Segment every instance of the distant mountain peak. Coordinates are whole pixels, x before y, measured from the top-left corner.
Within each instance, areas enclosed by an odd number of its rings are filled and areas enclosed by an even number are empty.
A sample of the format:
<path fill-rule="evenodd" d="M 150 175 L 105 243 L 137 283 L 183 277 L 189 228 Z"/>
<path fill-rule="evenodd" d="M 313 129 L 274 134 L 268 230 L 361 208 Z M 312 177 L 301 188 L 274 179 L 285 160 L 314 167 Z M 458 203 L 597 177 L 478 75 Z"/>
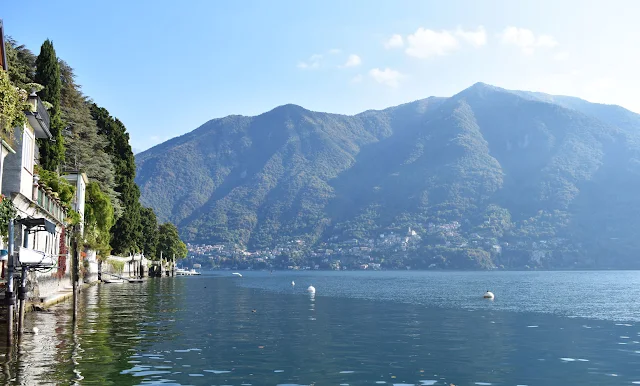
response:
<path fill-rule="evenodd" d="M 502 92 L 506 91 L 505 89 L 485 83 L 481 82 L 477 82 L 468 88 L 462 91 L 460 94 L 467 92 L 483 93 L 498 92 Z"/>
<path fill-rule="evenodd" d="M 640 244 L 634 233 L 640 226 L 640 201 L 636 193 L 640 187 L 640 116 L 616 107 L 594 104 L 578 99 L 505 89 L 478 82 L 452 97 L 422 99 L 386 109 L 350 115 L 315 112 L 293 104 L 284 104 L 256 117 L 231 116 L 210 121 L 196 130 L 136 155 L 136 181 L 140 187 L 142 204 L 153 207 L 160 221 L 173 221 L 188 243 L 236 245 L 268 255 L 275 249 L 288 252 L 275 259 L 264 259 L 264 264 L 288 264 L 289 256 L 300 256 L 301 264 L 329 267 L 325 250 L 351 268 L 377 258 L 384 268 L 488 268 L 566 268 L 591 267 L 640 268 L 640 260 L 632 259 Z"/>
<path fill-rule="evenodd" d="M 310 110 L 308 110 L 301 106 L 294 104 L 288 103 L 290 104 L 286 104 L 279 106 L 278 106 L 269 111 L 268 113 L 303 113 L 310 112 Z"/>

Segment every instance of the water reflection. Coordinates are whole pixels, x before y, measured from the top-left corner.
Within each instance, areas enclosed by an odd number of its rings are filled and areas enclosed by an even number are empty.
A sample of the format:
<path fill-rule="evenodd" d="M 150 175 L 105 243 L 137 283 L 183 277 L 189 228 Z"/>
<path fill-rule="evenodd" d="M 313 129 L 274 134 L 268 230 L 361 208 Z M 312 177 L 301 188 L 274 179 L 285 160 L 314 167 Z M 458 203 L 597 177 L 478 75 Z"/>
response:
<path fill-rule="evenodd" d="M 318 296 L 306 292 L 306 288 L 278 293 L 237 286 L 231 279 L 204 277 L 151 279 L 142 285 L 107 285 L 92 287 L 79 295 L 76 318 L 68 304 L 57 306 L 52 311 L 27 314 L 25 329 L 29 332 L 37 322 L 40 334 L 25 334 L 20 345 L 4 343 L 1 384 L 105 384 L 122 385 L 145 384 L 342 384 L 412 384 L 437 385 L 460 384 L 599 385 L 640 381 L 640 328 L 634 323 L 618 323 L 531 313 L 498 312 L 489 305 L 482 311 L 446 309 L 391 302 Z M 289 287 L 290 279 L 281 285 Z"/>
<path fill-rule="evenodd" d="M 0 383 L 25 385 L 42 384 L 83 384 L 89 381 L 93 384 L 136 384 L 140 381 L 131 375 L 123 374 L 124 370 L 130 368 L 129 358 L 148 335 L 153 336 L 158 331 L 146 331 L 144 324 L 150 320 L 163 321 L 155 315 L 166 315 L 167 310 L 175 309 L 176 297 L 172 294 L 177 284 L 170 280 L 151 280 L 144 285 L 96 286 L 89 288 L 78 295 L 76 315 L 70 302 L 61 304 L 46 312 L 28 313 L 25 318 L 25 333 L 19 342 L 10 342 L 7 337 L 0 343 L 5 353 L 2 357 L 3 370 Z M 36 323 L 39 331 L 35 335 L 32 330 Z"/>

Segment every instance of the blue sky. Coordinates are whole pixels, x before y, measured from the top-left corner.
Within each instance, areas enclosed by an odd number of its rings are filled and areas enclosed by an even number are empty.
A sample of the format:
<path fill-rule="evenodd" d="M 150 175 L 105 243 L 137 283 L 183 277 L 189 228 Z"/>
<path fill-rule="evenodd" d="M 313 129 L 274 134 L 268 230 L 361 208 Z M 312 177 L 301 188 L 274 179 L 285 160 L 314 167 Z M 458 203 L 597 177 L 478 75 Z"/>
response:
<path fill-rule="evenodd" d="M 29 7 L 18 1 L 4 2 L 0 12 L 7 33 L 37 53 L 46 37 L 53 41 L 58 55 L 74 68 L 85 93 L 126 123 L 134 149 L 143 150 L 172 137 L 188 132 L 210 119 L 232 114 L 255 115 L 289 102 L 312 110 L 351 114 L 390 106 L 434 95 L 448 97 L 479 81 L 503 87 L 577 96 L 591 101 L 618 104 L 640 113 L 640 77 L 636 76 L 640 67 L 640 1 L 449 1 L 445 2 L 348 0 L 300 1 L 281 0 L 187 1 L 42 1 L 33 1 Z"/>

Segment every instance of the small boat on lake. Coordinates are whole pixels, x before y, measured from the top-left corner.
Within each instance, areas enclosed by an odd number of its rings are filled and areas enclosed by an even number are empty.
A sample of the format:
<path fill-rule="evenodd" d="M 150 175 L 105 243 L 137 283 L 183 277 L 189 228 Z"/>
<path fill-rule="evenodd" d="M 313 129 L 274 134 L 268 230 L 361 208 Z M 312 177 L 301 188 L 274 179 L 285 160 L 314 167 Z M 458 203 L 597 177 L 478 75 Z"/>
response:
<path fill-rule="evenodd" d="M 183 268 L 176 268 L 175 273 L 176 276 L 192 276 L 201 275 L 201 273 L 196 271 L 195 269 L 187 270 Z"/>
<path fill-rule="evenodd" d="M 124 279 L 114 278 L 112 279 L 107 279 L 103 280 L 104 283 L 109 284 L 117 284 L 124 283 Z"/>

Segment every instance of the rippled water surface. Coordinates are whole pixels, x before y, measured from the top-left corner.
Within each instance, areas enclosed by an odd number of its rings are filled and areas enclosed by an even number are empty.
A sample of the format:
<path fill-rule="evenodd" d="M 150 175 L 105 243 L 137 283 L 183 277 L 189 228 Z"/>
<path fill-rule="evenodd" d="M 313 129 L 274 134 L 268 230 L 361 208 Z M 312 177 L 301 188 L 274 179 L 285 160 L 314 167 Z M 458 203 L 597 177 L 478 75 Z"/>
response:
<path fill-rule="evenodd" d="M 384 272 L 243 272 L 244 278 L 232 277 L 228 271 L 203 276 L 153 279 L 141 284 L 110 284 L 91 287 L 80 294 L 75 321 L 70 303 L 64 303 L 47 312 L 30 313 L 25 321 L 28 332 L 36 325 L 41 333 L 24 335 L 20 344 L 3 347 L 1 381 L 5 384 L 69 384 L 122 385 L 145 384 L 187 385 L 452 385 L 640 385 L 640 272 L 484 272 L 480 273 Z M 497 295 L 495 301 L 482 300 L 482 293 L 489 288 Z M 305 289 L 311 284 L 318 289 L 312 298 Z"/>

